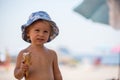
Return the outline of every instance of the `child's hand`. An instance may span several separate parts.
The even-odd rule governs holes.
[[[24,63],[24,60],[21,64],[21,69],[23,73],[24,73],[29,70],[29,66],[28,65]]]

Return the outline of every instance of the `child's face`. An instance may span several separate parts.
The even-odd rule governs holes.
[[[38,21],[29,26],[28,30],[27,35],[31,41],[31,43],[38,44],[42,44],[47,42],[51,32],[51,28],[49,23],[45,21]]]

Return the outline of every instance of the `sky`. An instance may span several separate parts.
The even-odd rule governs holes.
[[[41,11],[45,11],[49,14],[53,21],[55,21],[58,26],[59,26],[60,32],[59,36],[57,36],[54,40],[49,43],[46,44],[47,47],[52,49],[56,49],[56,50],[60,47],[65,47],[77,53],[82,52],[91,52],[100,47],[113,47],[119,45],[120,45],[120,30],[116,30],[113,28],[111,26],[93,22],[93,21],[87,19],[72,10],[76,7],[83,1],[81,0],[38,0],[0,0],[0,43],[0,53],[4,53],[6,49],[11,53],[9,54],[15,54],[15,55],[19,53],[19,51],[25,48],[30,44],[22,40],[21,35],[21,25],[25,24],[27,22],[29,15],[33,12],[43,10]]]

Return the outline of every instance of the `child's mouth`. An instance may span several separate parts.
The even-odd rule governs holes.
[[[37,38],[37,41],[43,41],[45,40],[41,38]]]

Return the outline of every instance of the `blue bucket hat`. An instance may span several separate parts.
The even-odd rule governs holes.
[[[45,12],[43,11],[37,11],[39,12],[35,12],[30,15],[28,20],[26,24],[22,25],[21,30],[22,28],[22,37],[24,41],[31,43],[31,42],[28,38],[26,32],[26,28],[28,27],[34,22],[38,20],[45,20],[52,23],[51,24],[53,31],[52,29],[53,33],[52,36],[51,34],[47,42],[49,42],[55,38],[59,33],[59,30],[55,22],[51,20],[50,16]]]

